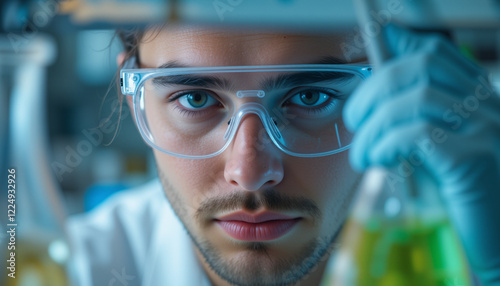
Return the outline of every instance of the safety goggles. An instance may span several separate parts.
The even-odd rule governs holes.
[[[236,134],[241,123],[250,115],[257,116],[263,124],[255,134],[255,148],[260,149],[271,143],[286,154],[301,157],[320,157],[342,152],[350,147],[352,135],[346,128],[342,118],[343,107],[347,99],[361,82],[371,74],[371,66],[345,64],[337,65],[285,65],[249,66],[140,69],[135,68],[136,63],[135,58],[130,58],[120,72],[121,91],[124,95],[133,96],[133,107],[136,120],[143,139],[151,146],[167,154],[184,158],[199,159],[208,158],[221,154],[231,143]]]

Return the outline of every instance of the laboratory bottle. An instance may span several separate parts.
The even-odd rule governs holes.
[[[20,231],[16,236],[15,248],[8,249],[5,258],[7,265],[6,269],[7,273],[0,279],[5,281],[0,285],[13,286],[66,286],[71,285],[67,272],[66,266],[69,256],[69,248],[63,236],[53,232],[32,228],[29,232]],[[16,256],[10,256],[13,251]]]
[[[16,210],[11,212],[6,223],[7,232],[4,233],[5,241],[2,248],[2,257],[7,266],[2,268],[4,272],[0,280],[0,285],[13,286],[71,286],[66,266],[69,259],[70,252],[63,226],[63,222],[57,216],[47,197],[36,197],[37,194],[27,190],[25,180],[22,181],[23,169],[19,168],[16,173],[16,191],[15,196],[9,196],[9,210]]]
[[[338,247],[334,253],[328,266],[322,285],[334,286],[472,286],[467,262],[459,240],[449,219],[436,182],[430,174],[422,168],[412,168],[410,172],[399,169],[385,169],[376,167],[368,170],[363,178],[350,213],[343,227],[340,237]]]
[[[57,52],[56,41],[50,36],[38,31],[21,45],[13,45],[12,38],[0,36],[0,83],[1,89],[8,98],[8,141],[5,162],[9,173],[3,173],[2,177],[8,184],[1,194],[0,205],[1,214],[0,219],[3,231],[0,235],[0,256],[2,260],[0,271],[0,286],[66,286],[71,284],[68,278],[66,266],[70,253],[65,234],[64,228],[66,213],[60,185],[51,169],[51,150],[48,138],[47,121],[46,91],[47,67],[54,62]]]

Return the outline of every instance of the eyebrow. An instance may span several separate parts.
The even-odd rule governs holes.
[[[270,90],[290,87],[304,85],[314,83],[330,81],[335,81],[346,80],[352,78],[354,74],[343,72],[335,72],[317,71],[312,72],[302,72],[287,74],[282,74],[275,77],[267,79],[263,82],[262,86],[264,90]],[[339,58],[331,56],[327,56],[320,59],[310,64],[335,65],[347,64],[347,62]]]
[[[223,79],[216,77],[210,76],[188,75],[174,75],[170,76],[165,76],[157,77],[152,80],[155,85],[162,85],[166,86],[171,85],[184,85],[189,86],[209,88],[227,90],[231,90],[231,83],[227,79]]]
[[[304,72],[301,72],[289,74],[282,74],[276,77],[266,79],[261,85],[263,90],[268,90],[281,89],[309,84],[322,82],[343,81],[351,79],[354,75],[350,73],[344,72],[313,71],[308,71]]]
[[[313,83],[329,81],[347,80],[355,76],[351,73],[339,72],[317,71],[306,71],[287,74],[282,74],[272,78],[265,79],[260,85],[262,89],[267,90],[280,89],[294,86],[298,86]],[[192,75],[175,75],[171,76],[165,76],[154,78],[152,83],[160,85],[182,85],[225,90],[231,90],[232,84],[226,79],[212,76]],[[312,63],[313,64],[346,64],[346,62],[338,58],[332,57],[324,57]],[[170,61],[159,66],[158,68],[186,68],[191,66],[181,64],[177,61]]]

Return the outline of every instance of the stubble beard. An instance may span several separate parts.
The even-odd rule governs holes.
[[[182,223],[188,235],[211,269],[221,278],[234,285],[248,286],[259,285],[292,285],[298,283],[310,274],[316,267],[321,262],[329,258],[330,254],[336,247],[335,243],[337,236],[341,229],[341,222],[337,225],[328,236],[317,238],[302,246],[296,246],[301,248],[297,255],[287,259],[274,257],[268,254],[270,250],[268,244],[264,242],[248,242],[245,247],[244,262],[237,258],[223,258],[219,250],[208,241],[194,235],[190,228],[189,217],[186,207],[178,193],[168,181],[162,172],[158,169],[159,176],[165,193],[170,204],[175,213]]]

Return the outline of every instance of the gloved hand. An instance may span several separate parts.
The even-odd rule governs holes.
[[[345,105],[344,120],[355,135],[350,152],[351,165],[358,170],[377,165],[392,167],[402,164],[422,165],[437,179],[451,219],[463,243],[473,271],[484,285],[500,285],[500,97],[494,92],[484,71],[461,55],[455,47],[440,36],[417,34],[391,24],[384,31],[392,59],[388,61],[358,88]]]

